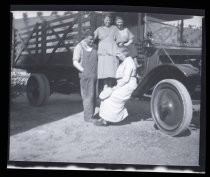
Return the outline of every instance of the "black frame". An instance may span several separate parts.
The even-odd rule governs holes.
[[[203,43],[202,52],[203,56],[202,61],[202,72],[201,77],[203,88],[202,86],[201,95],[201,117],[204,117],[201,120],[200,144],[200,166],[198,167],[177,167],[170,166],[169,169],[174,169],[176,170],[177,168],[180,170],[191,169],[196,172],[205,172],[206,150],[206,96],[206,90],[205,86],[206,82],[206,32],[205,28],[206,28],[205,18],[203,21]],[[150,169],[148,170],[158,166],[154,166],[130,165],[120,165],[122,164],[117,165],[103,164],[102,165],[96,164],[76,164],[80,167],[87,167],[91,169],[93,168],[100,167],[104,167],[108,169],[123,169],[129,166],[131,166],[137,169]],[[8,162],[8,164],[15,165],[21,167],[29,165],[33,166],[34,165],[42,165],[46,167],[49,166],[54,166],[58,167],[59,166],[63,167],[70,164],[60,163],[40,163],[32,162],[34,163],[24,162]],[[181,13],[186,14],[203,15],[204,15],[205,11],[198,9],[181,9]],[[145,7],[129,7],[129,10],[138,10],[152,12],[157,14],[160,10],[159,8],[155,7],[150,7],[149,10]],[[17,9],[20,10],[26,10],[31,9],[35,10],[36,8],[35,6],[27,5],[28,6],[21,5],[17,5],[19,6],[11,6],[11,10]],[[175,13],[180,12],[180,9],[173,9],[164,8],[160,9],[165,13],[172,13],[177,14]],[[122,6],[111,6],[114,12],[116,10],[124,11],[124,10],[128,11],[128,7]],[[64,6],[53,6],[52,4],[51,8],[55,10],[63,10]],[[99,8],[96,6],[83,6],[83,8],[89,9],[93,10]],[[41,9],[45,10],[49,8],[49,6],[38,6],[36,7],[40,9]],[[73,7],[75,8],[73,9],[80,9],[81,11],[81,7],[82,6],[78,5]],[[100,9],[107,10],[111,8],[109,7],[104,7],[104,6]],[[9,143],[8,141],[7,148],[9,147]],[[72,7],[73,6],[68,7],[71,9]],[[7,159],[8,157],[8,152],[7,154]],[[65,5],[65,9],[67,8]]]

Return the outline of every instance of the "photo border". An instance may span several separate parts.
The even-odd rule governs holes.
[[[68,10],[75,11],[84,11],[82,10],[89,11],[89,10],[93,11],[97,10],[106,11],[129,12],[129,11],[136,12],[141,11],[139,12],[152,13],[159,13],[184,15],[205,16],[205,10],[201,9],[176,8],[160,7],[152,7],[148,6],[144,7],[140,6],[130,6],[124,5],[120,6],[116,5],[112,6],[108,5],[107,6],[93,5],[77,5],[69,5],[69,8],[65,5],[50,5],[50,10],[59,11],[64,11]],[[203,25],[202,34],[202,63],[201,86],[202,84],[201,93],[201,104],[200,117],[203,117],[200,120],[200,151],[199,162],[200,166],[196,167],[192,166],[186,166],[182,167],[178,166],[166,166],[170,170],[187,170],[189,169],[195,172],[201,172],[205,171],[206,153],[206,87],[205,89],[206,81],[206,21],[204,21],[202,27]],[[26,162],[12,161],[7,161],[8,163],[8,165],[14,165],[20,167],[25,167],[29,165],[32,166],[42,166],[47,167],[51,166],[60,167],[64,167],[69,165],[75,165],[79,167],[84,168],[83,167],[91,169],[98,168],[103,168],[112,170],[121,169],[123,170],[129,167],[139,170],[146,169],[150,170],[162,166],[157,165],[153,165],[119,164],[112,164],[78,163],[65,163],[43,162]],[[21,11],[30,10],[49,11],[49,5],[10,5],[10,11],[16,10]],[[9,134],[8,139],[7,149],[9,149]],[[7,151],[7,160],[8,160],[9,156],[9,151]],[[9,120],[8,122],[8,132],[9,130]]]

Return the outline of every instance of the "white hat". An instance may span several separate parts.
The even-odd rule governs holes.
[[[106,88],[100,93],[99,98],[102,100],[104,100],[111,96],[113,90],[111,89],[113,88],[108,87]]]

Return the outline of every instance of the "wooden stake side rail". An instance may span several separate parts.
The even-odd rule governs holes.
[[[57,22],[61,23],[59,24],[54,25],[52,24],[48,21],[49,24],[51,24],[51,27],[60,29],[61,31],[64,30],[65,30],[65,28],[71,24],[75,19],[71,20],[70,22],[66,22],[58,21]],[[19,34],[20,32],[21,36],[27,36],[31,32],[33,28],[29,28],[27,31],[23,30],[24,31],[20,30]],[[83,19],[81,20],[82,26],[86,24],[89,24],[90,20],[86,18],[87,19]],[[73,27],[75,30],[79,30],[76,28],[78,28],[78,24],[74,24],[76,25]],[[39,31],[42,29],[38,28],[38,32]]]
[[[77,13],[68,15],[59,17],[55,19],[51,20],[48,20],[48,22],[52,24],[58,22],[63,21],[70,20],[74,21],[72,20],[77,17],[79,12]],[[26,31],[33,29],[34,25],[29,25],[29,26],[21,28],[21,29],[18,30],[23,31],[25,30]]]
[[[42,54],[51,53],[53,54],[57,52],[66,52],[71,50],[81,39],[82,33],[87,29],[91,29],[90,15],[85,14],[81,12],[82,13],[73,14],[65,16],[55,19],[47,21],[43,21],[42,23],[36,23],[36,29],[34,24],[32,30],[32,26],[28,26],[27,28],[23,28],[20,30],[14,29],[14,63],[16,64],[18,59],[20,55],[28,55],[28,59],[31,55],[38,54]],[[53,56],[52,54],[50,58]]]

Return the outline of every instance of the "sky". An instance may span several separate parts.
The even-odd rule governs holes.
[[[184,20],[184,26],[188,26],[189,24],[194,25],[197,27],[203,26],[202,25],[202,17],[200,16],[195,16],[191,19]],[[37,11],[12,11],[15,19],[19,19],[22,18],[22,14],[26,12],[27,12],[28,16],[29,17],[33,17],[37,16]],[[50,15],[52,11],[41,11],[43,12],[43,16],[48,16]],[[63,15],[65,11],[58,11],[56,12],[60,15]],[[172,21],[167,24],[176,24],[179,22],[177,21]]]

